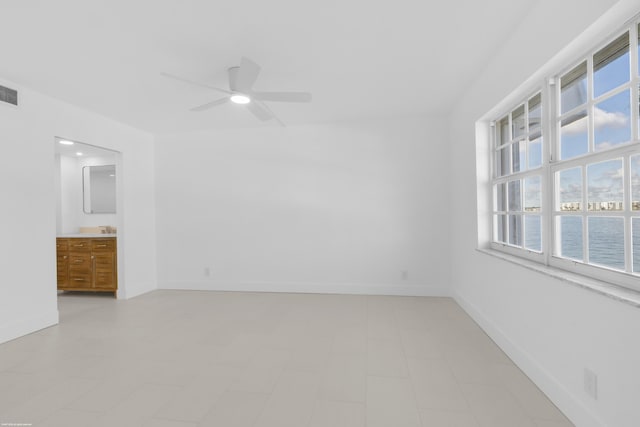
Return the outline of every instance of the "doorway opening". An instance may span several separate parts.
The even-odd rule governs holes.
[[[55,143],[56,234],[57,286],[59,296],[69,293],[93,296],[102,296],[110,293],[115,299],[124,287],[118,267],[120,255],[118,237],[122,231],[121,178],[119,172],[121,161],[121,152],[64,138],[56,137]]]

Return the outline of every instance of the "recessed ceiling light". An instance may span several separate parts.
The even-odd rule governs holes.
[[[64,140],[60,140],[59,143],[63,145],[74,145],[74,142],[72,141]]]
[[[77,157],[78,156],[82,156],[84,154],[81,152],[76,152]]]
[[[235,94],[230,97],[231,101],[237,104],[246,104],[250,102],[251,102],[251,100],[248,96],[240,94]]]

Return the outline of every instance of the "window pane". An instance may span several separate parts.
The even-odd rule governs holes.
[[[633,261],[633,272],[640,273],[640,217],[632,218],[632,227]]]
[[[600,211],[623,210],[624,191],[623,184],[623,167],[622,158],[608,161],[587,165],[588,207],[588,211]]]
[[[587,99],[587,63],[583,62],[565,75],[561,77],[561,112],[562,114],[585,103]]]
[[[529,123],[529,132],[533,132],[535,130],[540,129],[541,125],[541,94],[539,93],[531,98],[528,103],[529,115],[528,113]]]
[[[601,150],[613,147],[613,146],[630,141],[631,137],[630,120],[630,91],[627,90],[604,101],[597,104],[594,110],[595,144],[595,150]]]
[[[541,176],[534,176],[524,179],[524,189],[525,193],[524,204],[524,210],[530,212],[537,212],[541,210]]]
[[[508,203],[509,211],[521,211],[521,198],[520,179],[515,181],[510,181],[508,184]]]
[[[540,167],[542,164],[542,138],[539,138],[529,142],[529,169]]]
[[[632,210],[640,210],[640,155],[635,155],[630,158],[631,188]]]
[[[541,251],[541,217],[537,215],[526,215],[525,218],[525,248],[537,251]]]
[[[506,196],[505,183],[500,183],[495,186],[495,200],[494,209],[497,211],[506,211]]]
[[[594,76],[594,97],[597,97],[629,81],[630,75],[629,46],[629,33],[625,33],[617,39],[612,42],[593,56]]]
[[[623,218],[599,217],[588,217],[589,257],[589,263],[597,264],[617,269],[624,270],[624,223]]]
[[[560,156],[563,160],[575,157],[584,154],[588,152],[588,123],[586,109],[561,120]]]
[[[512,157],[513,155],[512,164],[512,172],[517,172],[523,169],[526,163],[525,159],[526,153],[526,144],[523,140],[522,142],[516,142],[512,144]]]
[[[498,242],[506,243],[507,229],[507,224],[506,215],[495,215],[494,220],[494,240]]]
[[[558,255],[565,258],[569,258],[581,261],[583,260],[583,255],[582,238],[583,234],[582,227],[582,218],[577,216],[560,216],[556,223],[556,236],[560,236],[560,252]]]
[[[557,180],[559,187],[559,202],[560,206],[556,206],[556,210],[565,211],[578,211],[582,209],[582,179],[581,168],[579,167],[558,172]]]
[[[497,127],[498,136],[497,140],[499,144],[499,145],[503,145],[509,141],[510,140],[509,129],[509,122],[508,117],[505,117],[499,121]]]
[[[497,176],[502,176],[510,174],[510,160],[511,146],[506,146],[497,151],[497,157],[498,155],[497,164],[498,168],[497,172]]]
[[[522,219],[521,215],[508,215],[509,227],[509,244],[516,246],[522,246]]]
[[[522,105],[512,112],[512,139],[516,139],[525,133],[525,112],[524,105]]]

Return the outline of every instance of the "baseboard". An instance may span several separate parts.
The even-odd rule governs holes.
[[[607,425],[598,417],[561,383],[534,359],[517,345],[487,316],[478,308],[456,292],[452,290],[452,296],[456,301],[480,326],[508,356],[576,426],[587,427],[603,427]]]
[[[155,283],[139,283],[134,286],[128,285],[124,288],[118,289],[117,294],[117,299],[128,299],[136,297],[158,289]]]
[[[157,289],[188,290],[236,291],[253,292],[271,292],[302,293],[337,294],[376,295],[409,296],[424,296],[447,297],[451,295],[448,287],[441,286],[427,285],[370,284],[348,283],[306,283],[296,282],[292,283],[282,282],[229,282],[207,281],[160,282]]]
[[[59,314],[57,309],[44,314],[39,313],[38,315],[15,320],[4,325],[0,325],[0,344],[57,324],[59,323]]]

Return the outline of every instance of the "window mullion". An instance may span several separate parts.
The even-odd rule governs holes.
[[[586,107],[587,111],[588,135],[588,146],[587,155],[595,152],[595,104],[593,100],[594,98],[594,84],[593,61],[593,56],[589,55],[587,59],[587,100]]]
[[[639,106],[639,81],[638,74],[639,76],[638,61],[639,61],[638,54],[638,24],[633,24],[630,29],[630,56],[629,56],[631,68],[630,70],[631,74],[631,107],[630,111],[631,129],[631,140],[637,140],[639,137],[639,128],[638,118],[640,117]]]
[[[586,165],[581,166],[582,186],[582,221],[582,234],[583,256],[583,262],[588,264],[589,260],[589,248],[588,231],[589,233],[588,220],[589,213],[588,206],[588,199],[587,176],[587,169]]]
[[[631,169],[630,160],[631,156],[627,154],[623,159],[623,173],[624,181],[623,179],[624,193],[623,205],[624,221],[624,247],[625,271],[629,273],[633,272],[633,247],[632,236],[631,203],[633,198],[631,194]]]
[[[551,167],[553,148],[556,144],[557,138],[557,123],[555,119],[558,102],[558,79],[550,79],[543,85],[542,98],[542,112],[544,120],[542,120],[543,159],[542,190],[542,227],[544,231],[543,235],[542,250],[544,257],[544,264],[549,265],[551,254],[553,253],[555,245],[553,235],[553,230],[554,188],[554,181]]]

